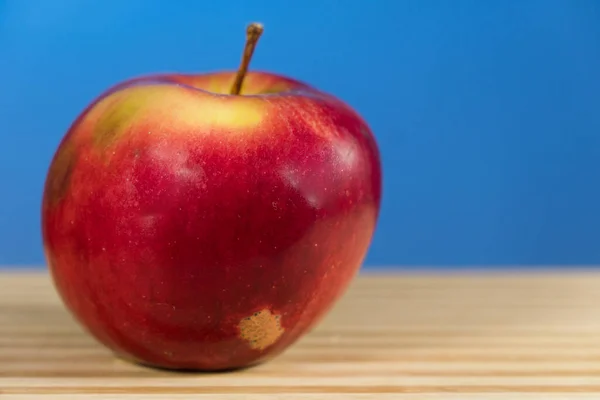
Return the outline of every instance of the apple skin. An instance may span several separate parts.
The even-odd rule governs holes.
[[[248,72],[241,95],[226,95],[236,72],[224,72],[200,75],[166,74],[132,79],[110,88],[83,111],[60,142],[49,168],[42,200],[42,239],[53,283],[67,308],[91,335],[121,358],[160,368],[214,371],[248,367],[277,356],[316,325],[342,295],[358,271],[370,245],[379,214],[382,186],[380,154],[374,136],[363,119],[345,103],[302,82],[266,72]]]

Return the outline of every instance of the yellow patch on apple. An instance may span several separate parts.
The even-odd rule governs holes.
[[[153,134],[175,134],[171,132],[207,133],[220,128],[233,132],[245,133],[261,123],[266,114],[265,110],[266,104],[263,99],[240,96],[217,95],[202,91],[173,85],[149,85],[147,86],[133,86],[114,93],[101,100],[90,112],[86,120],[93,125],[92,139],[95,146],[105,149],[113,144],[126,133],[134,131],[136,127],[148,120],[157,118],[163,121],[165,132],[153,132]],[[191,129],[167,129],[174,126]]]

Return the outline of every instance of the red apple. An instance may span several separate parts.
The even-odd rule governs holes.
[[[218,370],[254,365],[280,353],[316,325],[341,296],[357,272],[368,250],[379,214],[382,180],[378,146],[366,122],[345,103],[300,81],[269,73],[247,72],[248,63],[261,29],[252,24],[240,71],[193,75],[167,74],[131,79],[106,91],[82,112],[61,141],[49,168],[43,196],[42,229],[45,252],[54,283],[65,305],[90,334],[120,357],[142,364],[172,369]]]

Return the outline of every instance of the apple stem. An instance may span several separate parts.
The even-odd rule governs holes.
[[[242,59],[230,92],[233,95],[239,95],[241,91],[242,85],[245,77],[253,54],[257,43],[263,32],[263,25],[259,23],[250,23],[246,30],[246,41],[243,54]]]

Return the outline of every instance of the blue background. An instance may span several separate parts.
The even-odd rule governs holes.
[[[0,201],[0,265],[42,265],[43,259],[39,228],[40,199],[47,166],[62,135],[82,108],[106,87],[131,76],[159,71],[201,71],[236,68],[238,64],[247,22],[261,20],[266,28],[251,66],[294,76],[339,96],[356,108],[370,122],[381,147],[385,174],[383,207],[379,226],[366,263],[371,266],[551,265],[600,264],[600,2],[593,0],[455,1],[411,0],[209,1],[187,0],[0,0],[0,167],[2,182]]]

